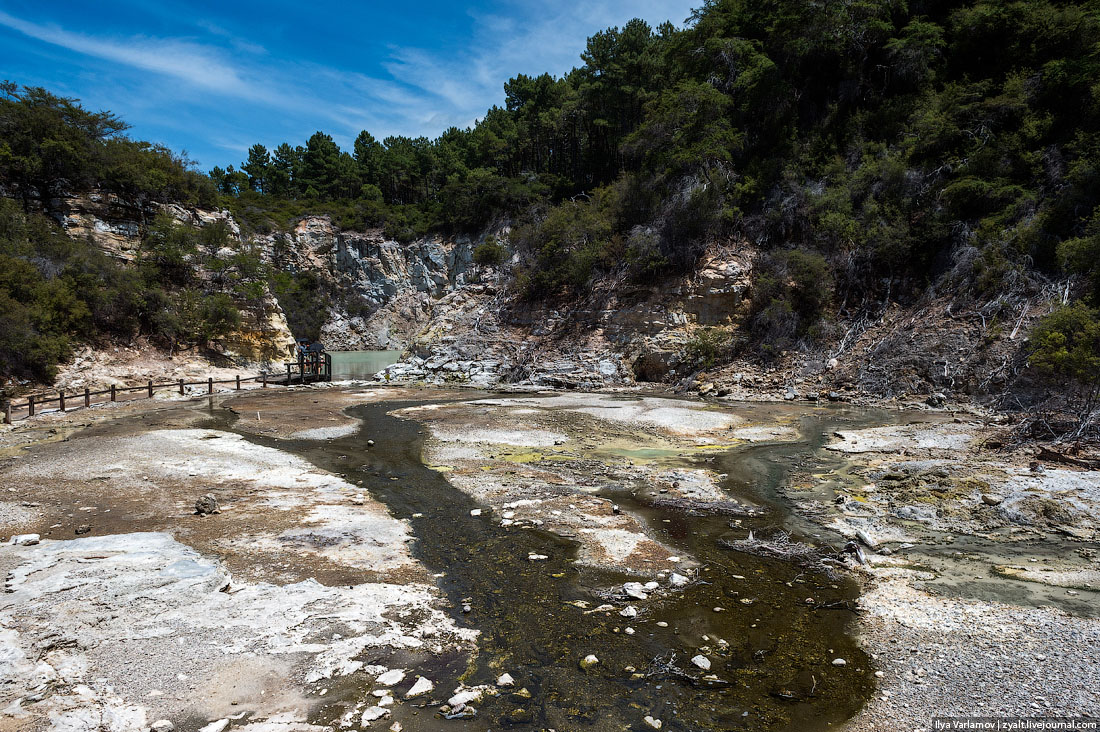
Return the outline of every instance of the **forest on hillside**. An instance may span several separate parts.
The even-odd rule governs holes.
[[[762,358],[825,337],[836,310],[892,300],[908,304],[937,287],[965,297],[989,298],[1034,286],[1037,278],[1078,275],[1080,301],[1043,330],[1050,369],[1083,376],[1099,370],[1094,353],[1100,288],[1100,3],[1045,0],[854,0],[809,4],[796,0],[707,0],[684,29],[634,20],[590,37],[580,66],[561,77],[519,75],[505,83],[505,106],[491,108],[472,129],[449,129],[436,139],[358,135],[352,150],[342,151],[328,134],[317,132],[303,145],[253,146],[240,168],[210,172],[221,194],[233,198],[241,218],[260,226],[324,201],[349,225],[381,225],[399,239],[437,230],[472,232],[502,218],[514,224],[509,247],[521,254],[516,284],[530,298],[582,298],[595,279],[624,268],[640,282],[689,270],[709,242],[742,240],[761,248],[743,345]]]
[[[199,176],[169,150],[126,139],[122,123],[108,113],[93,114],[43,91],[4,86],[0,109],[0,181],[8,195],[28,202],[57,190],[96,185],[143,198],[227,205],[246,229],[273,230],[306,213],[329,213],[345,227],[381,226],[401,241],[431,232],[480,233],[507,221],[512,234],[481,255],[488,262],[518,254],[513,275],[518,293],[530,299],[582,299],[605,275],[624,274],[642,283],[688,271],[710,243],[744,241],[760,249],[740,340],[725,350],[764,359],[829,338],[837,318],[891,301],[907,304],[940,291],[962,298],[995,298],[1052,278],[1074,277],[1073,301],[1046,321],[1035,336],[1036,363],[1052,373],[1100,383],[1100,80],[1100,3],[1047,0],[840,0],[833,2],[706,0],[683,28],[634,20],[591,36],[576,68],[561,77],[517,75],[504,85],[504,105],[491,108],[471,129],[448,129],[436,139],[358,135],[351,150],[341,150],[331,136],[319,131],[302,144],[254,145],[241,165]]]

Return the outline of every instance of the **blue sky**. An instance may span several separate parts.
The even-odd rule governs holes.
[[[345,150],[362,128],[380,138],[393,134],[436,136],[449,126],[467,127],[492,104],[503,104],[503,82],[518,73],[563,73],[577,65],[588,35],[638,16],[655,25],[668,19],[680,26],[700,0],[487,0],[466,4],[434,0],[343,3],[278,0],[205,2],[130,0],[55,2],[48,0],[0,0],[0,77],[80,99],[88,109],[111,109],[132,125],[131,135],[187,151],[203,170],[242,161],[250,144],[302,143],[316,130],[328,131]]]

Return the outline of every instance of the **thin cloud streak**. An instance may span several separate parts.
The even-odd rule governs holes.
[[[133,122],[135,136],[142,136],[142,117],[180,140],[206,148],[206,166],[227,163],[225,152],[240,149],[245,133],[269,145],[284,141],[299,144],[318,128],[330,133],[347,150],[360,130],[367,129],[379,140],[392,135],[435,137],[450,126],[469,127],[493,105],[503,103],[503,84],[516,73],[561,75],[580,64],[586,37],[611,25],[621,26],[637,15],[656,25],[669,17],[678,25],[698,1],[671,0],[613,1],[602,3],[547,2],[534,7],[524,2],[500,3],[490,12],[467,11],[474,25],[460,47],[425,47],[417,42],[391,46],[369,69],[351,70],[320,63],[297,51],[290,57],[213,19],[191,24],[199,36],[175,37],[74,32],[59,25],[33,22],[0,10],[0,25],[40,42],[115,66],[98,67],[91,62],[75,61],[79,69],[108,82],[114,111]],[[182,88],[163,84],[163,77],[182,81]]]
[[[214,58],[207,49],[184,41],[140,38],[132,38],[121,44],[67,31],[57,26],[46,26],[24,21],[0,10],[0,23],[35,39],[79,53],[178,78],[194,85],[222,93],[247,98],[256,98],[253,88],[242,79],[236,70]]]

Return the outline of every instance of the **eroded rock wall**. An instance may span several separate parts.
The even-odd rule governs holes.
[[[133,262],[140,247],[141,238],[149,223],[160,213],[166,213],[181,224],[198,227],[224,221],[231,237],[243,246],[240,227],[227,210],[207,210],[184,207],[177,204],[139,203],[128,201],[112,193],[93,192],[88,194],[57,199],[50,203],[50,212],[70,237],[87,240],[108,254],[126,262]],[[241,329],[213,343],[214,350],[223,357],[243,366],[263,364],[284,359],[292,352],[294,341],[284,314],[274,296],[267,289],[258,301],[236,300],[242,315]],[[209,291],[218,291],[211,272],[199,272]],[[260,253],[270,260],[270,252]]]
[[[745,242],[713,248],[690,275],[643,285],[620,277],[598,281],[584,299],[566,302],[526,301],[513,287],[510,275],[515,260],[493,268],[473,262],[473,249],[489,235],[507,239],[507,228],[476,237],[427,237],[403,244],[385,236],[382,230],[352,231],[339,228],[328,216],[305,216],[285,231],[247,236],[247,241],[274,267],[289,271],[307,270],[322,279],[331,295],[316,303],[324,312],[320,338],[333,350],[388,349],[404,351],[403,359],[379,378],[486,386],[503,382],[563,388],[589,388],[657,382],[704,393],[756,398],[946,397],[963,400],[1005,389],[1021,370],[1021,354],[1031,324],[1049,310],[1051,298],[1040,292],[994,303],[969,303],[948,293],[911,306],[862,304],[859,308],[841,307],[829,332],[815,344],[787,353],[767,365],[747,356],[704,373],[684,354],[701,328],[718,328],[725,343],[737,337],[749,295],[755,247]],[[139,207],[108,194],[93,194],[58,202],[52,207],[70,235],[86,237],[116,257],[132,259],[145,224],[162,209],[182,223],[197,226],[223,220],[238,240],[242,232],[228,212],[187,209],[176,205]],[[279,304],[271,296],[245,317],[248,326],[219,345],[227,356],[254,361],[280,358],[293,338]]]

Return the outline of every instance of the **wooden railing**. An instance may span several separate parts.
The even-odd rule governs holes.
[[[85,388],[83,392],[67,393],[63,390],[56,393],[29,395],[19,402],[8,402],[4,407],[3,424],[12,424],[15,419],[24,419],[33,416],[48,405],[57,404],[61,412],[90,407],[94,403],[119,402],[119,396],[133,392],[144,393],[146,398],[152,398],[157,391],[177,390],[182,397],[187,386],[206,386],[206,394],[213,394],[217,385],[233,384],[236,390],[241,390],[242,383],[259,382],[265,390],[270,382],[287,386],[331,380],[332,365],[331,354],[323,353],[311,359],[300,357],[298,361],[285,362],[286,373],[277,375],[265,371],[255,376],[243,377],[236,375],[233,379],[219,380],[208,378],[204,381],[187,381],[180,379],[176,381],[157,383],[151,380],[140,386],[120,387],[112,385],[109,389],[94,391]],[[95,399],[109,395],[108,399]]]
[[[259,382],[262,388],[267,388],[270,376],[266,371],[256,376],[244,377],[237,375],[232,379],[216,380],[211,377],[203,381],[194,381],[190,382],[180,379],[176,381],[157,383],[151,380],[142,386],[122,387],[112,385],[109,389],[93,391],[86,388],[81,392],[67,393],[63,389],[54,395],[46,394],[28,395],[24,401],[7,403],[4,408],[3,423],[12,424],[14,419],[31,417],[48,405],[57,404],[61,412],[90,407],[94,403],[119,402],[119,396],[134,392],[144,393],[146,398],[152,398],[157,391],[177,390],[182,397],[187,386],[206,386],[206,394],[213,394],[217,385],[233,384],[236,390],[241,390],[242,383]],[[96,399],[107,395],[110,399]]]

